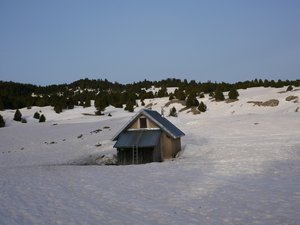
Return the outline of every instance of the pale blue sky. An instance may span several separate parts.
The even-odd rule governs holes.
[[[236,0],[204,1],[180,0],[124,0],[90,1],[64,0],[34,1],[0,0],[0,80],[8,80],[38,84],[68,83],[81,78],[96,78],[125,83],[143,80],[159,80],[170,77],[201,81],[217,81],[234,82],[257,78],[268,79],[300,79],[300,1],[284,0]]]

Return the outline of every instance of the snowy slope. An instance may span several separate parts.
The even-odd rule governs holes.
[[[286,89],[262,88],[252,88],[240,91],[239,101],[231,103],[213,102],[206,96],[202,100],[208,107],[208,112],[198,115],[194,115],[186,111],[180,112],[178,118],[168,118],[187,134],[182,140],[183,150],[179,158],[161,163],[154,163],[142,165],[118,166],[110,166],[82,165],[100,162],[107,157],[111,158],[117,152],[111,148],[114,143],[109,139],[135,114],[111,107],[107,108],[105,116],[86,116],[81,113],[94,113],[94,107],[84,108],[78,107],[57,115],[50,107],[26,109],[21,109],[22,114],[27,118],[28,124],[23,124],[12,121],[14,111],[1,112],[8,126],[0,129],[0,224],[181,224],[300,224],[300,112],[295,112],[300,103],[289,102],[284,99],[290,95],[300,96],[300,91],[278,93]],[[277,107],[264,107],[254,106],[247,101],[265,101],[270,99],[278,99],[280,103]],[[152,108],[159,111],[168,102],[168,98],[145,100],[146,104],[153,103]],[[39,123],[31,117],[41,109],[47,119],[46,123]],[[179,110],[182,106],[177,103],[163,109],[167,113],[173,105]],[[113,117],[107,117],[108,112]]]

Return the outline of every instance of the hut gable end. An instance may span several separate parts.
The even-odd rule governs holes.
[[[125,125],[120,131],[116,133],[116,134],[112,139],[113,141],[117,140],[120,134],[125,131],[129,129],[140,129],[140,123],[139,118],[141,118],[145,117],[147,122],[147,127],[152,128],[159,128],[165,132],[174,139],[180,138],[181,137],[185,135],[184,133],[173,124],[165,118],[163,117],[156,111],[148,109],[142,109],[130,120]]]
[[[158,128],[160,127],[153,122],[153,121],[141,114],[140,116],[136,118],[128,128],[129,129],[149,129]]]

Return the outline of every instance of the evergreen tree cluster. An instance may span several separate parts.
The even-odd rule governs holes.
[[[223,92],[219,89],[217,89],[214,93],[214,97],[216,101],[221,101],[225,100],[225,98]]]
[[[43,122],[47,121],[46,120],[46,117],[42,114],[38,113],[40,112],[35,112],[33,118],[37,119],[37,121],[38,119],[40,123]]]
[[[231,88],[228,94],[229,99],[236,100],[238,98],[239,94],[237,90],[238,89],[232,88]]]
[[[187,98],[186,102],[186,106],[189,107],[199,106],[199,102],[196,97],[196,93],[195,92],[191,92]]]
[[[215,96],[216,100],[221,101],[223,98],[221,93],[229,91],[229,99],[237,99],[238,95],[233,90],[250,88],[251,87],[273,87],[277,88],[285,86],[296,87],[300,87],[300,80],[288,81],[290,80],[283,81],[281,80],[273,81],[258,79],[231,84],[223,82],[219,83],[210,81],[204,82],[197,82],[194,80],[189,81],[171,78],[159,81],[150,81],[146,80],[126,85],[111,81],[98,79],[98,80],[85,78],[68,84],[41,86],[11,82],[0,81],[0,110],[9,109],[17,109],[34,106],[52,106],[54,110],[58,113],[68,109],[72,109],[76,106],[90,107],[92,99],[95,101],[96,113],[101,114],[108,105],[110,105],[121,108],[126,104],[126,110],[132,110],[136,104],[136,100],[139,99],[142,101],[156,97],[168,97],[171,99],[175,98],[181,100],[186,100],[189,106],[198,106],[199,103],[195,97],[203,97],[204,94],[210,94],[210,96]],[[161,89],[155,93],[145,91],[153,86]],[[167,90],[168,87],[178,87],[173,93],[168,95]]]
[[[5,127],[5,122],[1,114],[0,115],[0,128]]]
[[[17,121],[18,122],[27,123],[26,117],[25,119],[24,117],[23,119],[22,114],[18,108],[15,112],[13,120]],[[45,122],[46,121],[46,117],[42,114],[38,113],[40,112],[35,112],[33,116],[33,118],[38,119],[40,123],[41,122]]]

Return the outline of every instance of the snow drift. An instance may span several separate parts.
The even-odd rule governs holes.
[[[94,113],[95,107],[84,108],[79,107],[57,114],[49,107],[26,109],[21,109],[22,114],[28,120],[27,124],[18,123],[12,120],[14,111],[8,110],[1,113],[6,121],[7,127],[0,129],[0,223],[4,225],[13,224],[263,224],[299,224],[300,196],[300,112],[295,112],[300,105],[298,101],[285,100],[292,93],[284,93],[285,89],[263,88],[253,88],[240,91],[239,101],[230,103],[210,101],[207,95],[202,100],[207,106],[209,111],[196,115],[182,111],[177,117],[167,118],[187,134],[182,141],[184,150],[178,158],[160,163],[153,163],[142,165],[116,166],[98,166],[89,164],[106,164],[107,160],[112,160],[115,153],[111,137],[135,114],[111,107],[107,108],[104,116],[87,116],[82,113]],[[146,105],[152,103],[152,108],[159,111],[168,102],[167,98],[145,100]],[[259,101],[263,102],[276,98],[279,102],[278,106],[270,107],[253,106],[249,101]],[[39,109],[47,117],[46,123],[39,123],[31,117]],[[174,106],[180,111],[181,104],[171,104],[163,109],[167,112]],[[299,96],[300,90],[292,92],[293,96]],[[109,112],[113,117],[108,117]]]

